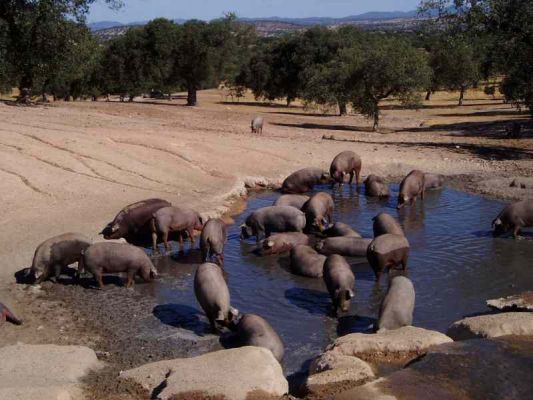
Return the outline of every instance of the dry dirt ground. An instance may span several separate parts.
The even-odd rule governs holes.
[[[234,103],[219,90],[200,92],[200,107],[186,108],[181,97],[172,101],[141,100],[131,103],[107,102],[79,102],[21,107],[13,106],[12,102],[0,103],[0,266],[0,300],[11,307],[26,323],[21,327],[1,325],[0,347],[19,341],[31,343],[81,344],[109,351],[124,349],[125,344],[102,344],[102,337],[116,321],[107,321],[104,330],[99,332],[99,321],[87,321],[99,306],[87,305],[86,312],[74,313],[68,299],[71,288],[52,289],[49,283],[38,289],[15,284],[14,273],[30,265],[35,247],[48,237],[69,231],[79,231],[98,241],[98,233],[123,206],[142,199],[157,197],[213,215],[229,212],[244,191],[245,184],[263,183],[278,184],[290,173],[305,166],[318,166],[327,169],[333,157],[342,150],[354,150],[363,158],[363,174],[376,173],[397,181],[413,168],[448,175],[450,184],[463,189],[505,199],[533,198],[533,127],[527,114],[518,112],[509,105],[472,91],[462,107],[456,106],[456,94],[439,93],[420,110],[404,110],[395,101],[384,102],[381,133],[370,132],[371,121],[357,115],[342,117],[327,115],[296,105],[288,108],[280,104],[261,104],[249,98]],[[507,139],[505,129],[515,119],[523,123],[525,133],[522,139]],[[250,121],[253,115],[263,115],[266,121],[263,135],[250,134]],[[516,177],[525,180],[526,188],[508,187]],[[134,365],[151,358],[145,355],[130,362],[121,361],[121,365]],[[139,302],[140,315],[152,306]],[[161,358],[155,349],[154,358]]]

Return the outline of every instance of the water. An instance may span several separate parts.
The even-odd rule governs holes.
[[[517,293],[533,287],[533,234],[526,234],[526,239],[493,238],[490,230],[491,222],[503,207],[504,203],[449,189],[427,192],[425,201],[399,211],[395,210],[398,185],[391,185],[392,197],[388,200],[366,198],[363,192],[347,186],[333,193],[336,207],[334,219],[350,224],[365,237],[372,237],[372,218],[381,211],[388,212],[399,219],[411,244],[408,275],[414,284],[416,292],[416,304],[413,325],[445,332],[451,323],[468,315],[486,311],[485,300]],[[386,291],[386,276],[382,277],[381,287],[375,284],[374,275],[365,258],[349,259],[356,277],[355,294],[350,313],[338,319],[331,317],[330,300],[322,280],[299,277],[288,272],[288,258],[279,256],[259,257],[252,253],[256,243],[239,241],[239,226],[251,211],[271,204],[280,195],[276,193],[263,193],[250,198],[247,209],[229,229],[229,237],[225,250],[225,260],[233,306],[244,312],[256,313],[267,319],[281,336],[286,346],[284,368],[287,375],[300,370],[308,360],[318,354],[339,335],[367,330],[376,318],[380,302]],[[160,259],[157,265],[164,278],[155,285],[147,285],[158,303],[155,313],[161,320],[206,338],[209,331],[207,321],[195,299],[193,289],[194,271],[200,259],[199,252],[195,251],[172,261],[168,258]],[[328,185],[316,189],[331,192]]]

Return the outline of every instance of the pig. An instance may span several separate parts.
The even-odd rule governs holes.
[[[92,274],[96,280],[100,289],[104,288],[103,280],[102,278],[104,273],[114,273],[127,272],[127,280],[126,287],[131,288],[134,283],[134,278],[137,274],[142,277],[144,281],[150,282],[157,276],[157,272],[150,259],[142,249],[129,244],[110,242],[99,242],[92,245],[82,252],[82,256],[78,273],[86,270]]]
[[[334,202],[331,196],[327,193],[323,192],[315,193],[303,206],[301,210],[305,213],[307,226],[305,227],[310,231],[318,231],[322,232],[327,224],[331,221],[334,209]]]
[[[513,203],[504,208],[493,222],[492,224],[493,230],[493,234],[495,237],[500,236],[512,230],[514,239],[519,238],[520,230],[525,227],[533,227],[533,199],[527,199]]]
[[[323,269],[326,257],[317,253],[314,249],[306,245],[298,245],[291,250],[290,257],[290,267],[292,272],[298,275],[314,278],[321,278],[323,275]]]
[[[170,251],[170,246],[168,242],[168,237],[170,232],[178,232],[179,234],[180,247],[183,247],[183,235],[186,231],[190,239],[191,250],[194,246],[194,231],[201,231],[203,228],[203,222],[201,216],[195,211],[190,209],[174,207],[165,207],[158,210],[153,214],[152,221],[152,241],[154,253],[158,251],[157,244],[158,234],[162,235],[164,245],[167,251]]]
[[[67,233],[50,238],[45,241],[38,246],[35,251],[30,272],[36,279],[36,283],[39,284],[50,278],[57,280],[65,267],[76,262],[79,263],[82,256],[82,252],[92,244],[91,240],[85,236],[79,233]]]
[[[365,186],[365,195],[372,197],[389,197],[390,193],[389,186],[382,177],[372,174],[366,178],[364,182]]]
[[[269,237],[271,233],[278,232],[302,232],[306,225],[306,221],[305,214],[301,211],[289,206],[271,206],[258,209],[250,214],[245,220],[245,224],[241,225],[241,239],[246,239],[255,235],[257,244],[263,238]]]
[[[203,227],[200,238],[200,246],[202,254],[202,262],[207,262],[209,258],[215,256],[217,263],[222,267],[224,263],[224,247],[227,240],[227,228],[224,222],[219,219],[210,219]]]
[[[415,291],[411,280],[404,276],[399,275],[393,277],[390,281],[388,291],[380,306],[379,316],[376,327],[376,331],[394,330],[402,327],[412,325],[415,302]]]
[[[265,255],[280,254],[291,250],[298,245],[309,245],[310,239],[308,235],[298,232],[288,232],[286,233],[282,233],[274,234],[268,238],[262,241],[260,247],[261,252]]]
[[[121,210],[112,221],[99,233],[107,240],[124,238],[128,243],[140,245],[144,245],[150,243],[152,236],[151,221],[154,213],[161,208],[172,206],[169,202],[159,199],[148,199],[129,205]]]
[[[265,319],[258,315],[254,314],[242,314],[231,324],[230,329],[235,332],[240,345],[243,346],[252,346],[261,347],[270,350],[278,362],[282,362],[284,355],[284,345],[279,335]]]
[[[317,168],[304,168],[293,173],[285,179],[282,185],[281,192],[287,194],[302,194],[311,191],[315,185],[322,183],[327,183],[329,180],[329,175],[321,169]]]
[[[342,237],[340,236],[348,237],[352,237],[361,238],[361,235],[350,226],[342,222],[335,222],[334,224],[330,224],[330,226],[322,232],[325,236],[330,237]]]
[[[349,184],[352,184],[354,176],[356,176],[356,184],[359,184],[360,173],[362,165],[361,158],[357,154],[352,151],[344,151],[337,155],[333,160],[330,167],[330,176],[333,181],[341,185],[344,183],[344,178],[346,175],[350,175]]]
[[[251,122],[251,132],[254,133],[262,134],[263,129],[264,121],[263,117],[257,116]]]
[[[306,202],[310,199],[310,197],[305,195],[288,194],[286,195],[282,195],[272,204],[275,206],[290,206],[294,207],[298,209],[301,209]]]
[[[368,247],[367,254],[367,259],[375,274],[376,280],[379,283],[382,272],[391,268],[402,266],[403,270],[406,270],[410,247],[408,241],[404,236],[391,234],[385,234],[379,236],[372,241]]]
[[[443,175],[437,174],[425,173],[424,176],[424,190],[433,189],[441,189],[444,185],[445,178]]]
[[[0,327],[5,321],[10,322],[16,325],[22,325],[23,322],[12,313],[4,304],[0,303]]]
[[[398,221],[390,215],[382,212],[373,218],[373,227],[374,237],[376,238],[381,235],[386,234],[394,234],[398,235],[405,236],[404,232]]]
[[[349,311],[351,299],[354,297],[353,289],[355,282],[355,277],[350,266],[342,256],[334,254],[327,257],[324,266],[323,278],[326,285],[332,301],[335,315],[338,315],[339,311],[345,312]]]
[[[194,290],[196,298],[204,311],[210,323],[213,332],[220,333],[218,325],[228,327],[231,322],[238,314],[238,310],[231,307],[229,290],[221,267],[212,263],[203,263],[197,269],[194,279]]]
[[[422,200],[424,199],[424,188],[425,184],[424,173],[418,170],[413,170],[403,179],[400,185],[400,191],[398,197],[398,202],[397,209],[404,207],[408,203],[412,205],[416,202],[416,198],[420,195]]]
[[[367,253],[368,247],[372,241],[372,239],[359,238],[355,237],[332,237],[321,241],[316,244],[315,248],[320,254],[327,255],[337,254],[349,257],[364,257]]]

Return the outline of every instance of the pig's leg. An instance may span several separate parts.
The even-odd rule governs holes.
[[[102,272],[98,271],[99,272],[95,272],[94,275],[99,287],[99,289],[103,290],[104,289],[104,285],[103,281]]]
[[[520,232],[520,226],[515,226],[513,230],[513,237],[516,239],[521,239],[520,234],[519,236]]]
[[[133,286],[134,282],[134,277],[136,272],[133,268],[129,268],[127,274],[127,279],[126,288],[130,288]]]
[[[190,249],[193,250],[194,248],[194,229],[191,228],[187,230],[190,240]]]
[[[168,242],[168,237],[169,233],[168,230],[164,230],[162,236],[163,236],[163,240],[166,251],[169,252],[171,250],[170,246]]]

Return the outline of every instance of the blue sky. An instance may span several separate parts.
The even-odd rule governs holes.
[[[192,19],[190,18],[206,19],[219,18],[227,12],[236,12],[239,17],[269,17],[273,16],[288,17],[341,17],[363,13],[369,11],[408,11],[416,8],[420,0],[186,0],[124,0],[125,6],[119,11],[110,10],[101,0],[91,7],[91,12],[88,18],[89,22],[108,20],[123,22],[130,22],[148,20],[159,17]]]

